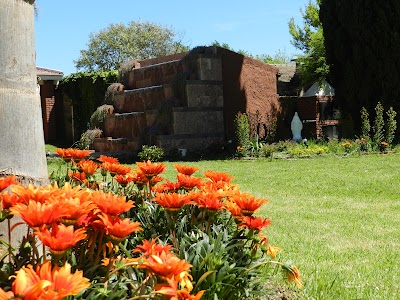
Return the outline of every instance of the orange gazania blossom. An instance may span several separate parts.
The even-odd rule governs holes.
[[[102,155],[100,155],[100,156],[97,160],[103,163],[107,162],[113,164],[119,164],[119,163],[118,159],[113,157]]]
[[[200,169],[201,168],[196,167],[183,165],[175,164],[174,167],[179,173],[190,176],[196,172],[196,171]]]
[[[92,192],[92,201],[97,205],[99,209],[105,213],[112,215],[118,215],[125,212],[129,211],[135,205],[132,200],[126,201],[126,197],[117,195],[110,193],[106,193],[101,190]]]
[[[122,186],[126,186],[126,185],[134,180],[134,177],[132,175],[128,174],[124,175],[116,175],[114,178],[115,181]]]
[[[155,238],[150,241],[146,240],[143,240],[142,244],[133,250],[133,253],[142,253],[142,255],[146,257],[150,255],[158,255],[162,253],[163,252],[169,252],[172,250],[172,246],[168,244],[164,245],[160,243],[156,243],[158,238]]]
[[[90,155],[90,151],[88,150],[84,150],[72,148],[62,149],[64,148],[57,148],[56,151],[58,155],[66,161],[70,161],[72,159],[76,161],[78,161]]]
[[[1,192],[5,189],[11,185],[19,185],[21,184],[17,181],[15,180],[17,179],[16,176],[7,176],[9,177],[1,178],[0,179],[0,192]]]
[[[269,202],[265,199],[256,199],[253,195],[246,193],[240,193],[233,196],[232,199],[240,208],[242,211],[243,215],[247,216],[251,215],[262,205]]]
[[[234,177],[226,173],[220,172],[209,171],[211,170],[204,172],[205,177],[209,178],[211,181],[215,182],[222,181],[228,183],[229,183],[233,178]]]
[[[52,201],[53,198],[58,196],[62,194],[56,185],[55,186],[43,187],[36,187],[31,184],[27,185],[29,186],[16,186],[12,188],[12,192],[22,199],[20,201],[27,204],[30,201],[38,202],[40,203],[44,203],[50,201]]]
[[[295,266],[283,265],[283,270],[286,272],[287,278],[290,281],[294,281],[297,286],[297,287],[302,288],[303,286],[301,279],[300,273],[297,267]]]
[[[66,225],[71,225],[76,224],[77,220],[82,216],[92,211],[97,207],[90,199],[77,197],[73,198],[65,198],[60,204],[63,209],[66,215],[59,220]]]
[[[12,292],[7,294],[12,294],[12,297],[8,298],[0,298],[3,299],[40,299],[43,289],[48,287],[52,284],[49,281],[41,279],[39,275],[34,271],[31,265],[27,267],[23,267],[16,272],[16,275],[12,285]]]
[[[197,197],[194,200],[199,207],[202,208],[210,210],[219,210],[223,207],[223,203],[219,194],[215,193],[199,193]]]
[[[11,213],[19,216],[30,226],[35,228],[40,226],[44,224],[48,225],[59,220],[60,218],[65,216],[66,213],[60,204],[56,202],[52,203],[44,203],[36,202],[31,200],[27,205],[20,203],[10,208]]]
[[[166,165],[162,163],[153,163],[149,160],[146,162],[137,162],[136,165],[137,165],[139,170],[148,178],[158,175],[164,172],[166,168]]]
[[[83,271],[76,271],[75,273],[71,273],[71,266],[68,262],[62,267],[56,266],[52,268],[52,265],[50,261],[46,261],[40,266],[36,268],[36,273],[42,281],[46,281],[50,283],[50,285],[46,286],[42,291],[41,297],[36,299],[59,300],[63,299],[68,296],[76,295],[86,288],[90,286],[90,282],[87,278],[83,277]]]
[[[166,210],[173,211],[179,211],[182,206],[193,203],[192,202],[191,200],[187,195],[175,193],[158,193],[155,198],[152,199],[156,202]]]
[[[203,181],[201,178],[197,178],[192,176],[186,175],[179,173],[177,175],[177,179],[181,186],[181,188],[183,188],[187,190],[190,190],[196,187],[199,188],[203,185]]]
[[[271,220],[267,219],[264,219],[261,217],[246,216],[241,219],[241,223],[239,225],[240,227],[247,228],[251,230],[258,230],[258,231],[265,227],[266,227],[272,223]]]
[[[191,295],[189,291],[185,290],[179,290],[178,287],[178,282],[174,280],[168,279],[167,278],[168,285],[164,284],[159,284],[155,286],[155,291],[151,293],[158,294],[160,294],[165,296],[169,298],[167,299],[174,300],[186,300],[184,299],[193,300],[200,300],[204,294],[205,290],[203,290],[199,291],[196,295]]]
[[[275,258],[277,254],[281,249],[281,248],[268,244],[268,248],[266,254],[272,256],[270,257]]]
[[[149,180],[140,170],[136,170],[133,174],[134,175],[131,175],[135,184],[140,186],[148,183],[149,181]]]
[[[149,270],[156,275],[161,277],[165,279],[174,279],[179,281],[187,275],[183,273],[188,273],[192,265],[186,261],[178,258],[177,256],[170,252],[162,252],[158,255],[151,255],[146,259],[145,259],[143,263],[138,266]]]
[[[53,223],[51,231],[50,232],[46,225],[41,226],[40,229],[35,231],[35,234],[41,241],[45,246],[49,247],[51,252],[55,254],[61,254],[71,247],[75,246],[77,242],[78,242],[86,238],[86,234],[84,229],[80,228],[80,229],[75,230],[73,225],[67,227],[63,224],[56,225],[58,224]]]
[[[22,199],[15,194],[13,193],[11,194],[7,192],[0,194],[0,209],[8,209],[17,204],[17,203],[21,203]]]
[[[113,176],[118,175],[125,175],[132,171],[132,169],[131,168],[118,163],[113,163],[105,162],[101,165]]]
[[[243,216],[242,211],[239,206],[238,207],[236,203],[230,201],[226,201],[225,203],[224,201],[224,208],[230,212],[233,217],[237,219],[242,217]]]
[[[80,170],[88,176],[89,175],[93,175],[99,167],[99,165],[91,160],[81,160],[77,165]]]
[[[171,182],[167,180],[166,181],[166,182],[162,184],[155,186],[152,190],[157,193],[161,193],[176,192],[181,186],[179,182]]]
[[[85,183],[87,180],[85,173],[81,172],[73,171],[68,173],[68,177],[72,179],[75,182],[81,183]]]
[[[118,216],[110,216],[106,214],[99,214],[99,220],[94,221],[92,225],[98,226],[103,229],[110,238],[111,241],[118,243],[120,242],[133,232],[142,230],[140,222],[130,222],[130,218],[122,219]]]
[[[152,177],[149,181],[150,186],[154,186],[158,183],[164,180],[162,177],[158,176],[153,176],[155,177]]]

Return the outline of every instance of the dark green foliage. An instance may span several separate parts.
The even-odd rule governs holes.
[[[324,31],[327,60],[331,67],[330,78],[335,88],[336,98],[344,112],[349,112],[359,130],[360,126],[360,109],[364,106],[368,111],[372,112],[379,99],[385,107],[392,106],[397,112],[400,107],[400,23],[400,1],[396,0],[377,1],[373,0],[354,1],[344,0],[322,0],[320,7],[320,17]]]
[[[386,142],[390,145],[391,145],[394,139],[396,130],[397,128],[396,115],[397,115],[396,111],[394,111],[393,107],[390,107],[388,111],[386,112],[387,116],[386,131]]]
[[[109,72],[77,73],[72,74],[64,78],[60,85],[62,89],[64,97],[66,97],[72,102],[73,110],[75,136],[80,136],[87,128],[91,116],[99,106],[103,104],[106,90],[109,85],[117,80],[117,71],[111,71]]]

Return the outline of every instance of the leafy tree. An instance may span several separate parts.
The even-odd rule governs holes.
[[[272,56],[268,54],[254,55],[244,50],[235,50],[232,48],[226,43],[222,43],[222,44],[217,41],[212,42],[212,46],[215,46],[227,49],[238,53],[246,56],[252,58],[256,59],[268,64],[287,64],[291,62],[291,58],[290,57],[285,51],[281,50],[279,50]]]
[[[360,123],[359,109],[364,106],[371,112],[380,100],[385,108],[392,106],[398,112],[400,105],[400,1],[396,0],[377,1],[373,0],[356,1],[342,0],[322,0],[320,6],[320,17],[324,32],[327,60],[331,67],[330,77],[335,89],[335,95],[343,111],[349,112],[358,128]]]
[[[131,59],[140,60],[188,51],[190,49],[181,43],[181,39],[171,28],[159,25],[149,22],[133,22],[126,24],[111,24],[109,27],[94,34],[90,34],[88,46],[88,50],[81,50],[81,56],[74,62],[77,69],[82,69],[86,71],[104,71],[115,70],[119,68],[121,64]],[[176,40],[177,36],[180,40]]]
[[[296,25],[293,17],[289,22],[289,31],[293,38],[291,42],[293,46],[303,52],[302,54],[298,56],[297,60],[299,67],[300,74],[303,84],[311,84],[317,81],[321,82],[322,80],[326,79],[329,73],[329,67],[326,61],[323,30],[319,17],[319,6],[321,1],[317,0],[317,2],[310,1],[305,7],[305,11],[301,10],[304,22],[303,23],[303,27]]]

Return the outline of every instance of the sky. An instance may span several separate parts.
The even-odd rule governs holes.
[[[293,58],[298,51],[290,44],[291,38],[288,28],[288,23],[292,16],[297,24],[302,24],[301,11],[309,0],[285,0],[281,1],[265,0],[240,1],[234,0],[210,0],[194,1],[172,0],[168,1],[144,0],[140,1],[130,0],[115,0],[111,1],[101,0],[36,0],[37,14],[35,21],[36,66],[62,71],[65,76],[78,71],[75,67],[74,61],[80,57],[80,50],[86,50],[90,34],[96,33],[112,24],[122,23],[127,24],[132,21],[148,21],[173,28],[175,32],[183,35],[183,43],[191,48],[198,46],[207,46],[216,41],[220,43],[227,43],[233,50],[243,50],[254,55],[268,54],[272,56],[280,50]]]

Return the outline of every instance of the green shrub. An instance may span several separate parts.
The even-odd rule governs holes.
[[[142,147],[142,151],[138,153],[138,156],[141,160],[146,161],[148,160],[153,161],[160,161],[164,156],[164,150],[154,145],[153,146],[143,145]]]
[[[396,111],[394,111],[393,107],[389,107],[391,108],[386,112],[387,116],[386,133],[386,142],[390,145],[391,145],[394,139],[396,130],[397,128],[396,115],[397,115]]]
[[[104,127],[103,125],[105,117],[113,112],[113,106],[111,105],[106,105],[106,104],[98,107],[95,112],[91,115],[89,123],[89,129],[100,128],[104,129]]]
[[[93,128],[95,129],[89,129],[81,135],[81,137],[79,141],[79,148],[82,149],[88,150],[89,149],[93,149],[93,142],[95,138],[97,138],[101,137],[102,133],[102,130],[98,128]]]
[[[370,138],[370,127],[369,114],[366,108],[364,107],[362,107],[361,112],[361,138],[368,139]]]
[[[235,132],[236,142],[238,147],[243,148],[247,148],[250,143],[250,126],[248,117],[245,113],[241,113],[239,112],[236,116],[234,122]]]
[[[375,146],[379,147],[380,143],[385,140],[383,139],[385,138],[384,133],[385,129],[384,128],[384,120],[383,115],[384,109],[381,103],[379,101],[375,109],[376,114],[373,129],[373,141],[375,144]]]

